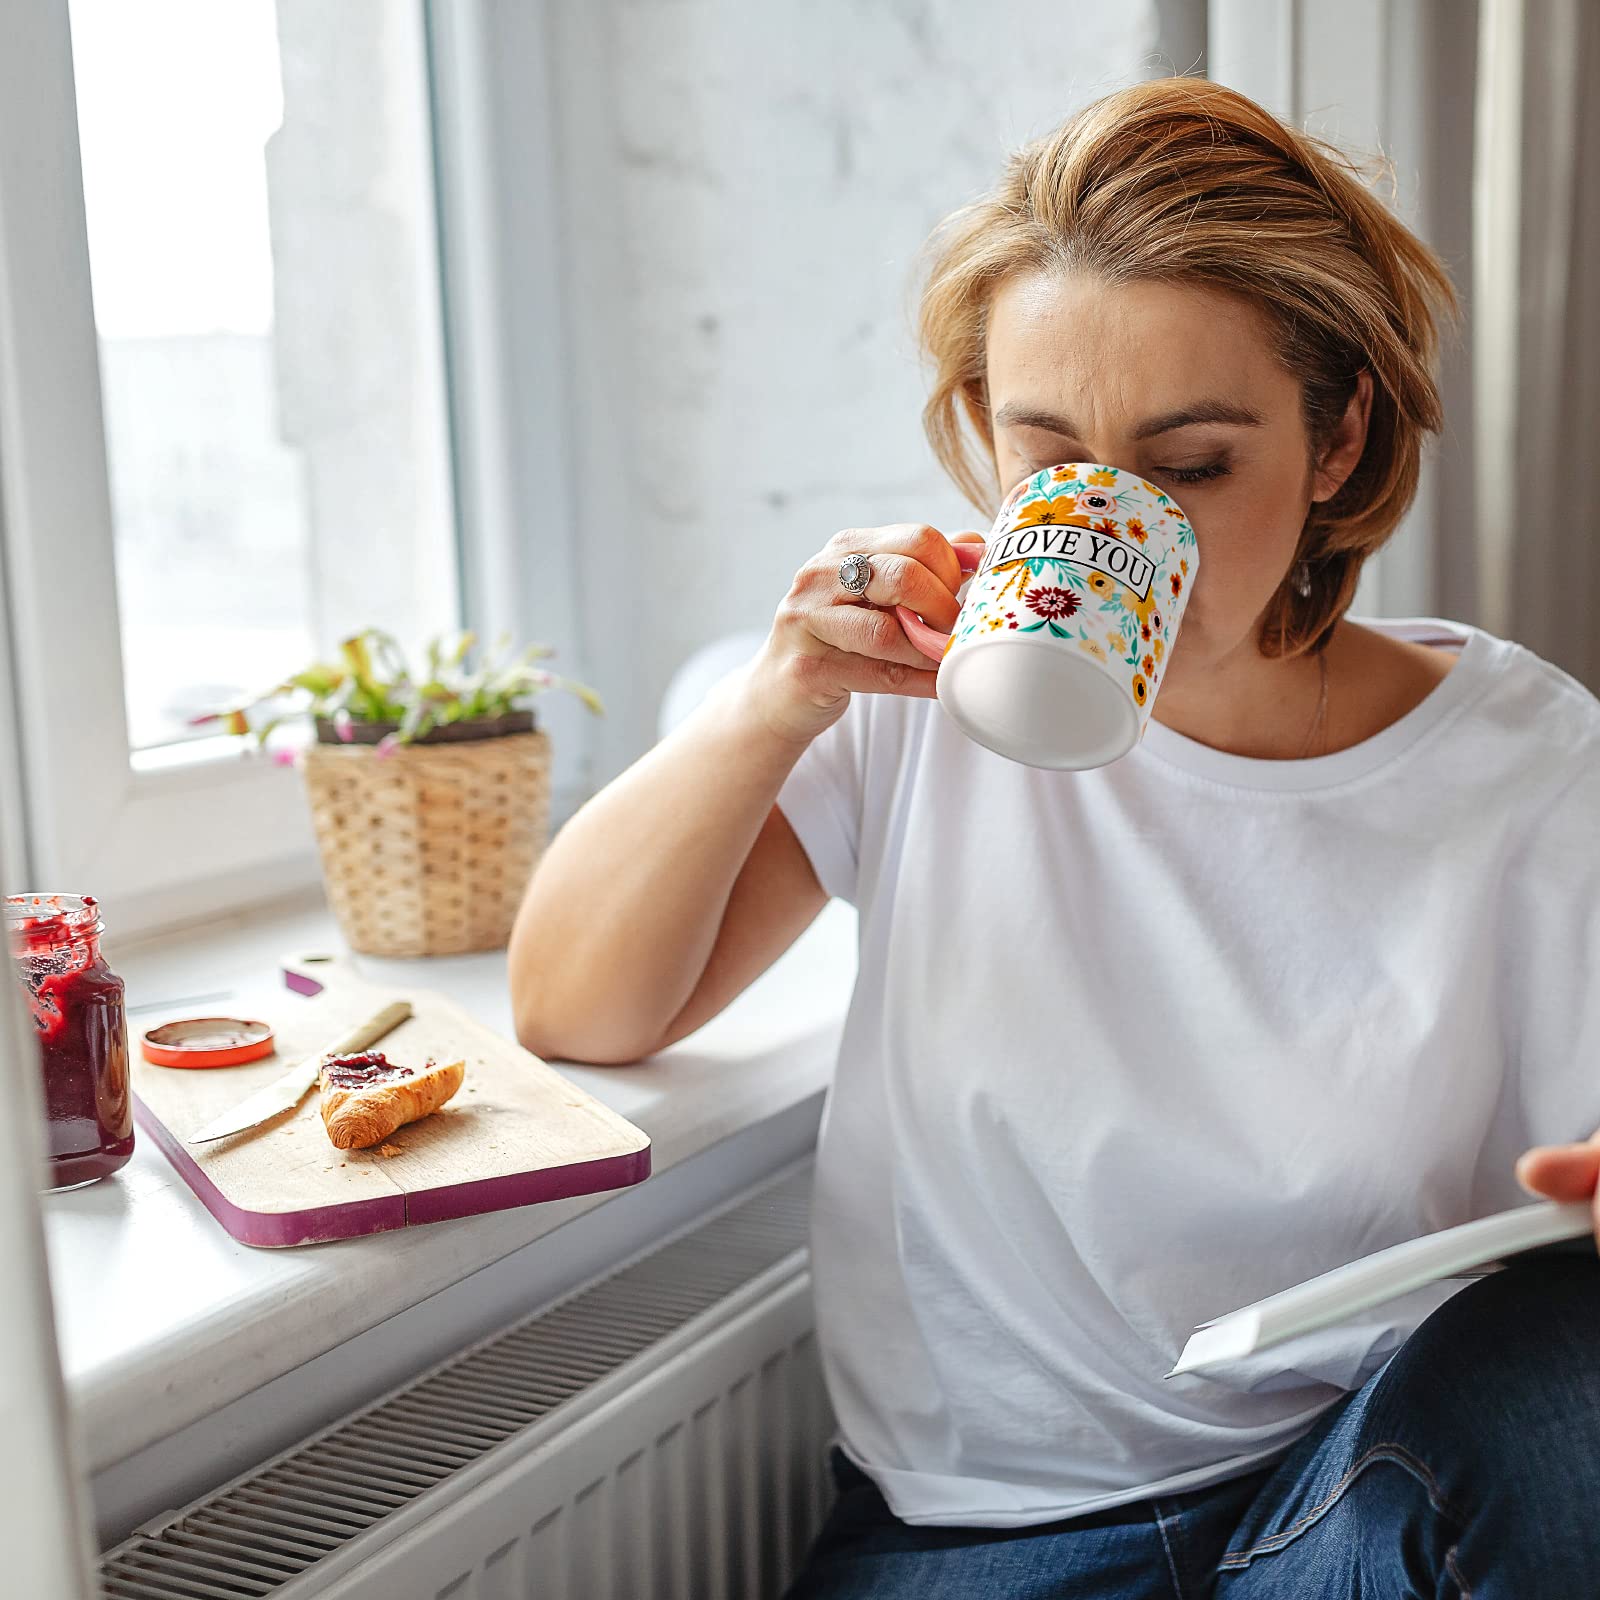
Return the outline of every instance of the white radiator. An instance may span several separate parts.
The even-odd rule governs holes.
[[[833,1425],[815,1352],[805,1247],[811,1169],[808,1162],[538,1315],[493,1336],[189,1506],[144,1528],[102,1558],[101,1583],[110,1600],[522,1600],[761,1600],[781,1594],[832,1498],[824,1456]]]

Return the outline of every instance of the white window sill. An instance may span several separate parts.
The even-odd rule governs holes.
[[[224,767],[235,767],[250,760],[263,765],[272,758],[256,750],[253,744],[233,735],[223,734],[202,737],[131,751],[130,766],[136,774],[188,773],[202,775]]]
[[[132,1161],[112,1180],[43,1199],[62,1360],[86,1471],[103,1472],[529,1245],[582,1215],[634,1194],[650,1209],[652,1185],[680,1164],[818,1098],[829,1078],[855,968],[855,912],[834,901],[786,955],[730,1007],[690,1038],[636,1067],[561,1065],[574,1081],[641,1127],[653,1140],[653,1176],[635,1190],[529,1207],[302,1249],[269,1251],[245,1247],[225,1233],[162,1155],[141,1135]],[[316,905],[258,913],[110,952],[134,1007],[162,1002],[211,1003],[225,993],[256,989],[287,951],[344,950],[327,910]],[[503,953],[417,962],[354,960],[371,979],[441,989],[509,1035],[512,1029]],[[655,1191],[681,1209],[682,1185]],[[664,1204],[663,1234],[681,1223]],[[136,1011],[129,1029],[148,1025]]]

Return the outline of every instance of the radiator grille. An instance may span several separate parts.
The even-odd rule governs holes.
[[[315,1567],[331,1579],[349,1569],[338,1557],[425,1504],[436,1505],[446,1487],[466,1490],[496,1473],[496,1460],[515,1443],[524,1455],[697,1342],[786,1281],[803,1275],[811,1174],[809,1162],[553,1306],[489,1338],[107,1553],[100,1566],[103,1593],[112,1600],[233,1600],[313,1591],[295,1581]],[[796,1557],[820,1508],[822,1416],[813,1415],[798,1436],[802,1449],[816,1456],[816,1470],[783,1487],[784,1550],[736,1558],[759,1569],[759,1588],[769,1588]],[[558,1532],[564,1542],[585,1537],[603,1546],[613,1541],[604,1523],[608,1498],[627,1494],[628,1460],[578,1499]],[[718,1486],[735,1498],[759,1489],[737,1473]],[[761,1373],[739,1384],[744,1405],[760,1403]],[[750,1420],[749,1437],[784,1426],[782,1414]],[[700,1593],[696,1575],[685,1571],[685,1593]],[[780,1414],[787,1403],[776,1389],[773,1402]],[[486,1551],[483,1566],[492,1568],[498,1552]],[[758,1592],[735,1583],[734,1594]]]

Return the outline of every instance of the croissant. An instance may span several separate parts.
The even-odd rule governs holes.
[[[403,1125],[439,1110],[457,1091],[464,1078],[464,1061],[438,1065],[430,1061],[421,1070],[390,1063],[381,1052],[366,1052],[358,1055],[335,1057],[323,1063],[319,1075],[322,1117],[331,1143],[341,1150],[371,1147]]]

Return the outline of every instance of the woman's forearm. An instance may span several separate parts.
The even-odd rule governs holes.
[[[902,630],[893,607],[906,604],[934,626],[953,626],[963,567],[951,542],[927,524],[905,523],[882,528],[842,530],[796,573],[763,647],[749,667],[722,680],[692,716],[585,805],[555,837],[528,885],[510,943],[510,979],[518,1037],[537,1054],[593,1061],[631,1061],[658,1048],[676,1021],[698,1018],[711,1000],[737,989],[727,962],[713,975],[722,982],[688,1010],[712,964],[733,892],[753,852],[784,782],[811,741],[840,719],[857,691],[934,699],[936,672]],[[793,937],[822,892],[807,862],[803,880],[793,871],[797,847],[789,833],[788,863],[733,905],[728,941],[734,980],[757,971],[763,954]],[[841,557],[868,557],[869,582],[860,590],[843,585]]]
[[[771,729],[746,694],[746,673],[724,679],[682,724],[584,805],[551,841],[528,886],[509,945],[510,979],[518,1036],[535,1053],[567,1059],[628,1061],[648,1052],[688,1001],[707,965],[733,886],[786,778],[806,745]]]

